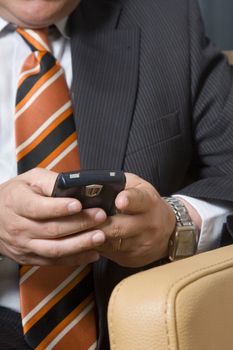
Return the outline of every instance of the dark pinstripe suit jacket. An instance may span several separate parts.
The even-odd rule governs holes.
[[[71,19],[71,38],[73,66],[73,85],[72,90],[79,140],[82,167],[90,169],[98,168],[121,169],[138,174],[152,183],[163,196],[176,192],[181,192],[190,196],[233,201],[233,106],[232,73],[223,56],[217,52],[204,36],[199,10],[195,0],[82,0],[81,5]],[[124,277],[137,270],[122,268],[102,258],[94,267],[100,334],[100,349],[108,349],[106,333],[106,309],[109,296],[114,285]]]

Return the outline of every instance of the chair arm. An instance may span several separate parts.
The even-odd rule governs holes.
[[[134,275],[124,280],[116,286],[111,296],[108,311],[108,322],[110,338],[111,350],[209,350],[232,349],[233,345],[233,245],[212,251],[200,254],[190,258],[151,269]]]
[[[224,53],[226,56],[228,60],[229,64],[233,65],[233,51],[232,50],[230,51],[224,51]]]

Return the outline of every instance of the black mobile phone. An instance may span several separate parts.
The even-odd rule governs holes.
[[[115,206],[115,201],[117,194],[125,188],[125,183],[126,181],[124,171],[95,170],[78,170],[80,171],[65,172],[59,173],[56,180],[52,194],[53,197],[70,197],[78,199],[82,204],[83,209],[95,207],[101,208],[105,211],[107,215],[114,215],[116,211]]]

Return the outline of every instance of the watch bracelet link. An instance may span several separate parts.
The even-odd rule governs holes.
[[[179,226],[192,226],[193,224],[193,223],[190,217],[186,208],[182,202],[178,199],[175,197],[163,197],[164,200],[168,203],[169,203],[172,208],[176,218],[176,225]]]
[[[162,197],[171,207],[175,215],[176,219],[176,227],[169,240],[168,250],[169,256],[169,260],[172,261],[192,256],[196,253],[198,239],[197,236],[197,230],[195,224],[193,223],[185,206],[178,198],[174,197]]]

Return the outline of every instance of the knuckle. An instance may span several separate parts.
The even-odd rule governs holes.
[[[151,233],[154,234],[157,232],[158,228],[159,225],[158,225],[156,221],[153,220],[149,221],[149,219],[146,227],[146,231]]]
[[[43,175],[45,171],[45,169],[41,168],[34,168],[29,171],[29,172],[32,177],[32,178]]]
[[[5,196],[4,200],[4,204],[5,208],[9,209],[10,208],[12,207],[12,202],[13,204],[12,198],[10,193],[7,193]]]
[[[19,225],[15,220],[8,220],[5,225],[5,229],[7,233],[8,233],[11,238],[11,239],[20,237],[21,234],[23,230],[22,229]]]
[[[32,178],[38,175],[39,173],[40,175],[40,169],[38,168],[34,168],[28,171],[30,172],[28,172],[32,177]]]
[[[54,261],[58,261],[62,256],[63,255],[62,252],[61,248],[57,245],[52,245],[48,248],[47,252],[47,256],[48,258],[52,258]]]
[[[9,240],[9,243],[11,247],[16,249],[17,251],[20,245],[20,240],[18,235],[12,236],[12,234]]]
[[[84,217],[79,223],[79,231],[83,231],[87,229],[87,228],[91,226],[90,224],[91,220],[89,219],[88,221],[88,218]]]
[[[64,215],[64,211],[65,211],[64,207],[60,207],[57,205],[58,206],[54,206],[53,209],[53,215],[57,217],[59,217],[63,215]]]
[[[151,196],[152,205],[156,206],[154,207],[161,206],[161,197],[156,194],[155,194]]]
[[[60,225],[58,223],[54,222],[51,222],[47,225],[46,230],[46,234],[50,237],[55,237],[60,235]]]
[[[15,203],[14,196],[14,190],[10,187],[12,186],[7,186],[4,192],[4,188],[3,190],[4,194],[3,196],[4,200],[4,206],[8,209],[12,208],[14,201]]]
[[[77,244],[77,249],[78,251],[82,251],[86,249],[90,244],[87,244],[91,242],[90,238],[87,238],[86,234],[85,237],[77,237],[79,238]]]
[[[37,213],[38,211],[35,205],[31,203],[28,203],[27,208],[27,215],[32,218],[36,218],[37,217]]]
[[[8,249],[12,257],[13,255],[14,259],[15,260],[19,262],[23,262],[22,258],[23,259],[27,259],[26,258],[29,253],[27,249],[20,244],[20,242],[16,240],[13,240],[10,244],[9,246],[8,244]]]
[[[15,248],[12,252],[13,255],[15,260],[19,262],[21,264],[27,264],[28,262],[28,257],[26,253],[21,251],[22,250],[16,249]]]
[[[121,237],[125,235],[123,231],[121,226],[119,224],[115,223],[112,226],[112,237],[115,238]]]

